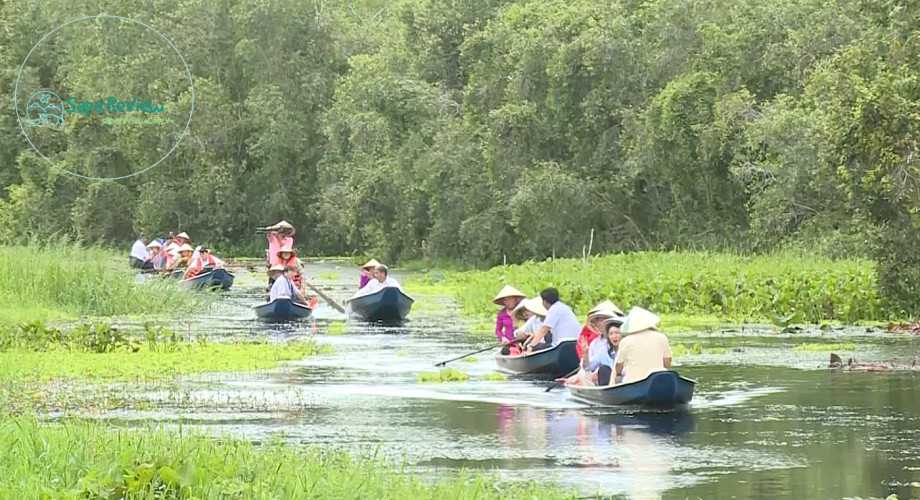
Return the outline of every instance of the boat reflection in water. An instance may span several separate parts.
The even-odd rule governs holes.
[[[672,468],[679,454],[677,441],[682,434],[692,431],[694,427],[692,414],[687,410],[666,412],[632,411],[601,409],[546,409],[523,406],[497,405],[498,446],[528,450],[531,457],[543,456],[544,473],[563,487],[575,487],[585,494],[617,495],[626,493],[629,498],[660,498],[663,492],[675,486]],[[616,484],[615,491],[610,491],[610,484]],[[618,476],[612,480],[611,474]]]

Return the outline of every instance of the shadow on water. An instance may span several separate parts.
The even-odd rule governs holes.
[[[493,353],[487,352],[446,365],[470,377],[463,382],[425,383],[417,375],[440,370],[433,364],[488,345],[493,339],[470,339],[469,324],[456,315],[456,305],[447,297],[413,295],[420,305],[401,326],[368,324],[344,316],[320,300],[311,321],[270,326],[257,322],[251,308],[262,299],[263,277],[239,273],[233,288],[210,310],[178,327],[182,331],[218,338],[242,333],[281,339],[311,337],[333,347],[333,353],[304,359],[266,374],[227,375],[217,380],[194,380],[173,391],[141,390],[147,409],[112,411],[102,417],[124,426],[152,419],[172,425],[192,422],[210,432],[227,432],[262,443],[279,430],[292,442],[334,446],[356,451],[379,445],[382,454],[432,472],[468,467],[495,469],[508,481],[548,480],[576,488],[584,495],[625,495],[631,498],[807,498],[884,497],[895,492],[903,498],[918,497],[920,488],[920,400],[913,372],[869,373],[827,371],[827,351],[798,349],[805,343],[851,342],[853,346],[841,354],[867,361],[916,355],[920,340],[854,330],[784,334],[769,333],[675,335],[671,342],[704,343],[703,353],[676,358],[675,369],[698,382],[690,408],[666,412],[591,407],[573,400],[564,387],[545,392],[548,383],[520,378],[489,382],[486,375],[497,371]],[[309,264],[308,278],[340,302],[355,290],[357,270]],[[345,321],[343,334],[327,334],[329,323]]]

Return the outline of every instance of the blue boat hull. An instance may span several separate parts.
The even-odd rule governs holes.
[[[406,318],[410,311],[414,300],[396,287],[386,287],[374,293],[362,297],[354,298],[349,301],[351,311],[363,320],[371,322],[392,322],[401,321]]]
[[[645,379],[625,384],[604,387],[571,385],[566,386],[573,397],[579,401],[594,405],[608,406],[635,405],[660,408],[672,408],[676,406],[688,404],[692,399],[696,381],[682,377],[675,370],[666,370],[653,373]]]
[[[294,321],[308,318],[312,313],[313,309],[306,305],[295,302],[288,298],[278,298],[273,301],[263,304],[258,305],[253,308],[258,318],[264,321]]]
[[[187,288],[219,287],[226,291],[231,287],[234,281],[234,275],[221,268],[202,273],[190,279],[185,279],[180,281],[180,285]]]
[[[567,375],[578,367],[579,360],[577,354],[575,340],[564,340],[552,348],[525,355],[511,356],[496,354],[495,358],[499,371],[514,375],[533,375],[545,378],[554,378]]]

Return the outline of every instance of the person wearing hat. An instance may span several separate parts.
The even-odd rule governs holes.
[[[200,272],[206,268],[218,268],[223,267],[224,262],[211,254],[208,247],[204,246],[199,246],[197,249],[199,253],[197,257],[193,253],[192,261],[185,273],[184,279],[189,279],[197,276]]]
[[[266,250],[268,265],[280,264],[286,265],[278,261],[277,252],[282,248],[293,248],[294,244],[294,240],[293,236],[296,232],[294,226],[283,220],[273,225],[265,227],[268,245],[268,249]]]
[[[368,282],[365,286],[360,289],[352,296],[345,301],[349,302],[354,299],[375,293],[384,288],[390,287],[394,287],[402,290],[400,283],[394,278],[388,276],[388,266],[381,264],[375,267],[373,275],[373,279]]]
[[[191,261],[194,249],[187,243],[177,248],[176,251],[177,256],[167,268],[171,270],[176,269],[183,269],[187,268]]]
[[[162,245],[159,241],[155,240],[146,245],[149,255],[144,264],[145,266],[149,263],[152,268],[158,271],[164,269],[166,262],[166,253],[163,249]]]
[[[522,326],[514,331],[514,338],[517,342],[525,340],[536,332],[542,324],[547,312],[543,305],[540,296],[529,299],[522,300],[515,308],[512,312],[513,319],[525,322]],[[504,355],[518,355],[521,351],[516,341],[505,345],[500,352]]]
[[[578,340],[576,343],[576,351],[579,358],[583,357],[587,350],[587,346],[597,338],[602,333],[603,329],[601,323],[602,319],[599,319],[593,323],[590,320],[591,316],[598,311],[613,311],[622,316],[626,315],[615,304],[608,300],[604,300],[587,312],[587,319],[579,334]]]
[[[373,273],[376,267],[381,264],[377,260],[372,258],[366,263],[361,267],[360,279],[359,284],[359,290],[365,286],[373,277]]]
[[[293,283],[293,277],[298,270],[296,266],[291,265],[283,266],[283,274],[277,277],[270,290],[269,297],[269,302],[281,298],[287,298],[306,305],[307,301],[304,295]]]
[[[558,290],[552,286],[539,292],[547,312],[546,318],[538,330],[528,342],[526,352],[531,352],[549,348],[567,340],[577,340],[582,325],[574,314],[569,306],[560,300]]]
[[[514,341],[514,321],[511,314],[520,302],[526,299],[526,295],[510,285],[505,285],[493,299],[493,303],[502,307],[496,315],[495,334],[498,339],[504,346]]]
[[[661,317],[641,307],[634,306],[630,311],[620,329],[623,337],[616,355],[614,371],[614,381],[619,375],[624,374],[622,383],[629,383],[644,379],[653,372],[671,368],[672,353],[667,336],[656,329]]]
[[[168,238],[169,242],[166,246],[167,251],[171,253],[174,260],[179,257],[178,252],[179,248],[186,244],[190,244],[190,238],[186,232],[182,232],[175,236],[171,231]]]
[[[277,279],[284,271],[284,266],[279,264],[275,264],[271,266],[268,272],[269,274],[269,279],[268,286],[266,289],[266,300],[268,300],[272,288]]]
[[[304,267],[302,261],[297,256],[296,251],[291,247],[287,246],[283,246],[276,252],[276,264],[280,265],[283,267],[290,266],[294,266],[297,270],[292,279],[295,286],[302,292],[304,287],[302,277]]]
[[[594,311],[587,320],[601,333],[591,342],[580,362],[580,369],[578,373],[567,379],[558,379],[572,385],[596,385],[605,386],[609,384],[614,367],[614,362],[621,339],[620,327],[625,319],[622,314],[610,309]]]

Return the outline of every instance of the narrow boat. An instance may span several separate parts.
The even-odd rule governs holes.
[[[503,355],[498,352],[495,356],[499,371],[513,375],[532,375],[555,378],[567,375],[578,367],[579,360],[576,349],[576,340],[561,340],[557,345],[550,348],[528,354],[514,355]]]
[[[655,371],[644,379],[626,384],[600,387],[594,386],[566,385],[573,398],[584,403],[601,406],[611,406],[634,405],[659,408],[671,408],[689,403],[693,396],[695,381],[682,377],[674,370]]]
[[[184,279],[180,281],[180,285],[187,288],[219,287],[226,291],[231,287],[234,281],[234,275],[221,268],[217,268],[209,271],[201,273],[194,277],[189,279]]]
[[[381,289],[373,293],[350,299],[348,302],[352,312],[365,321],[374,322],[394,322],[401,321],[406,318],[410,311],[414,300],[399,288],[390,286]]]
[[[310,304],[306,305],[296,302],[289,298],[278,298],[272,301],[252,307],[259,319],[267,322],[282,321],[294,321],[308,318],[312,313],[316,300],[315,296]]]

